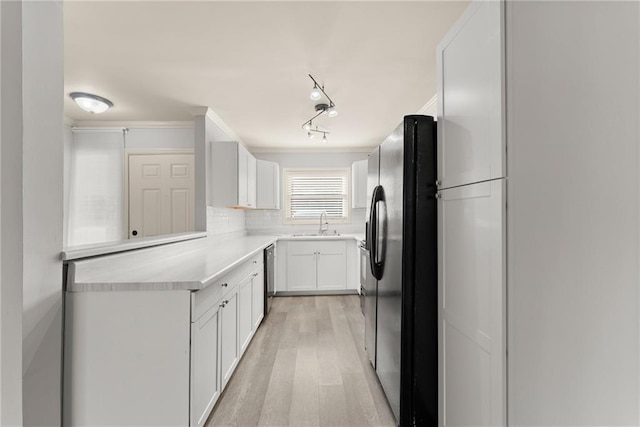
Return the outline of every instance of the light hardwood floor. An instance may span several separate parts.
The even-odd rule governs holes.
[[[394,426],[392,413],[364,350],[364,319],[360,310],[358,295],[344,296],[284,297],[275,298],[271,311],[260,327],[207,422],[206,427],[224,426]]]

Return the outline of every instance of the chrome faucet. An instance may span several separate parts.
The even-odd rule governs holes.
[[[329,226],[328,219],[326,211],[323,211],[320,215],[320,222],[319,233],[320,235],[324,235],[328,230]],[[324,223],[323,220],[323,216],[324,218]]]

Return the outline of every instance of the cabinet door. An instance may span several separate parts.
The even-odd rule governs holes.
[[[312,242],[302,242],[292,241],[288,243],[287,256],[287,290],[291,291],[302,290],[312,290],[316,289],[316,244]]]
[[[439,188],[447,188],[501,177],[505,177],[504,96],[503,48],[503,2],[493,1],[479,1],[472,4],[441,42],[437,48],[438,100],[438,178],[441,183]]]
[[[347,286],[347,266],[346,241],[334,241],[330,242],[317,242],[317,289],[345,289]]]
[[[237,328],[238,302],[238,296],[237,291],[227,295],[221,305],[220,314],[220,342],[221,390],[225,386],[234,370],[238,360],[238,332]]]
[[[197,320],[191,324],[191,376],[190,426],[203,426],[219,396],[220,390],[220,383],[218,375],[218,343],[219,309],[217,304],[206,312]]]
[[[256,195],[257,187],[256,177],[257,169],[256,160],[254,156],[249,153],[248,152],[247,161],[247,207],[255,208],[257,204]]]
[[[264,309],[265,283],[264,270],[265,269],[261,268],[253,274],[252,281],[252,322],[254,331],[257,329],[263,317]]]
[[[367,208],[367,180],[368,164],[367,160],[353,162],[352,169],[352,208]]]
[[[238,330],[240,349],[239,354],[243,353],[250,340],[252,329],[252,276],[248,276],[239,284],[238,297],[239,301],[238,302],[239,311],[238,320]]]
[[[504,179],[487,182],[440,191],[441,198],[438,207],[438,221],[440,225],[438,239],[439,357],[440,371],[439,386],[440,406],[439,417],[444,426],[475,425],[506,425],[506,414],[505,301],[505,226]]]
[[[257,208],[262,209],[280,209],[279,198],[280,185],[279,182],[279,167],[278,163],[257,159]]]
[[[238,176],[237,180],[238,184],[237,188],[238,198],[238,206],[247,207],[249,202],[248,185],[249,172],[248,168],[249,164],[249,153],[243,146],[238,144],[237,172]]]

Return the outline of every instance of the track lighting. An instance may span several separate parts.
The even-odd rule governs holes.
[[[316,127],[315,129],[309,129],[307,133],[307,135],[309,139],[313,139],[316,133],[322,134],[323,136],[321,141],[324,143],[328,142],[327,136],[325,136],[331,132],[320,130]]]
[[[316,113],[312,118],[303,123],[302,128],[307,131],[308,136],[311,140],[313,136],[312,132],[323,133],[322,142],[327,142],[326,134],[330,132],[318,130],[318,127],[312,130],[313,120],[322,115],[325,114],[330,117],[335,117],[338,113],[335,107],[335,104],[324,90],[324,86],[320,85],[313,77],[310,73],[309,75],[314,84],[311,93],[310,98],[315,101],[320,101],[324,95],[327,102],[320,102],[314,106]]]
[[[97,114],[102,113],[106,111],[114,105],[110,100],[96,95],[82,92],[73,92],[68,95],[83,109],[88,112]]]

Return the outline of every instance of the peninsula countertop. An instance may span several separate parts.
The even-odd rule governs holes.
[[[325,236],[255,235],[212,236],[158,246],[68,262],[67,292],[105,291],[125,291],[198,290],[202,289],[278,240],[295,240],[318,239],[335,240],[360,239],[359,234],[348,234],[337,236]]]
[[[172,290],[198,290],[204,288],[229,271],[276,241],[276,235],[250,235],[221,238],[213,236],[192,240],[88,259],[69,262],[67,285],[67,291],[73,292],[96,291]]]

